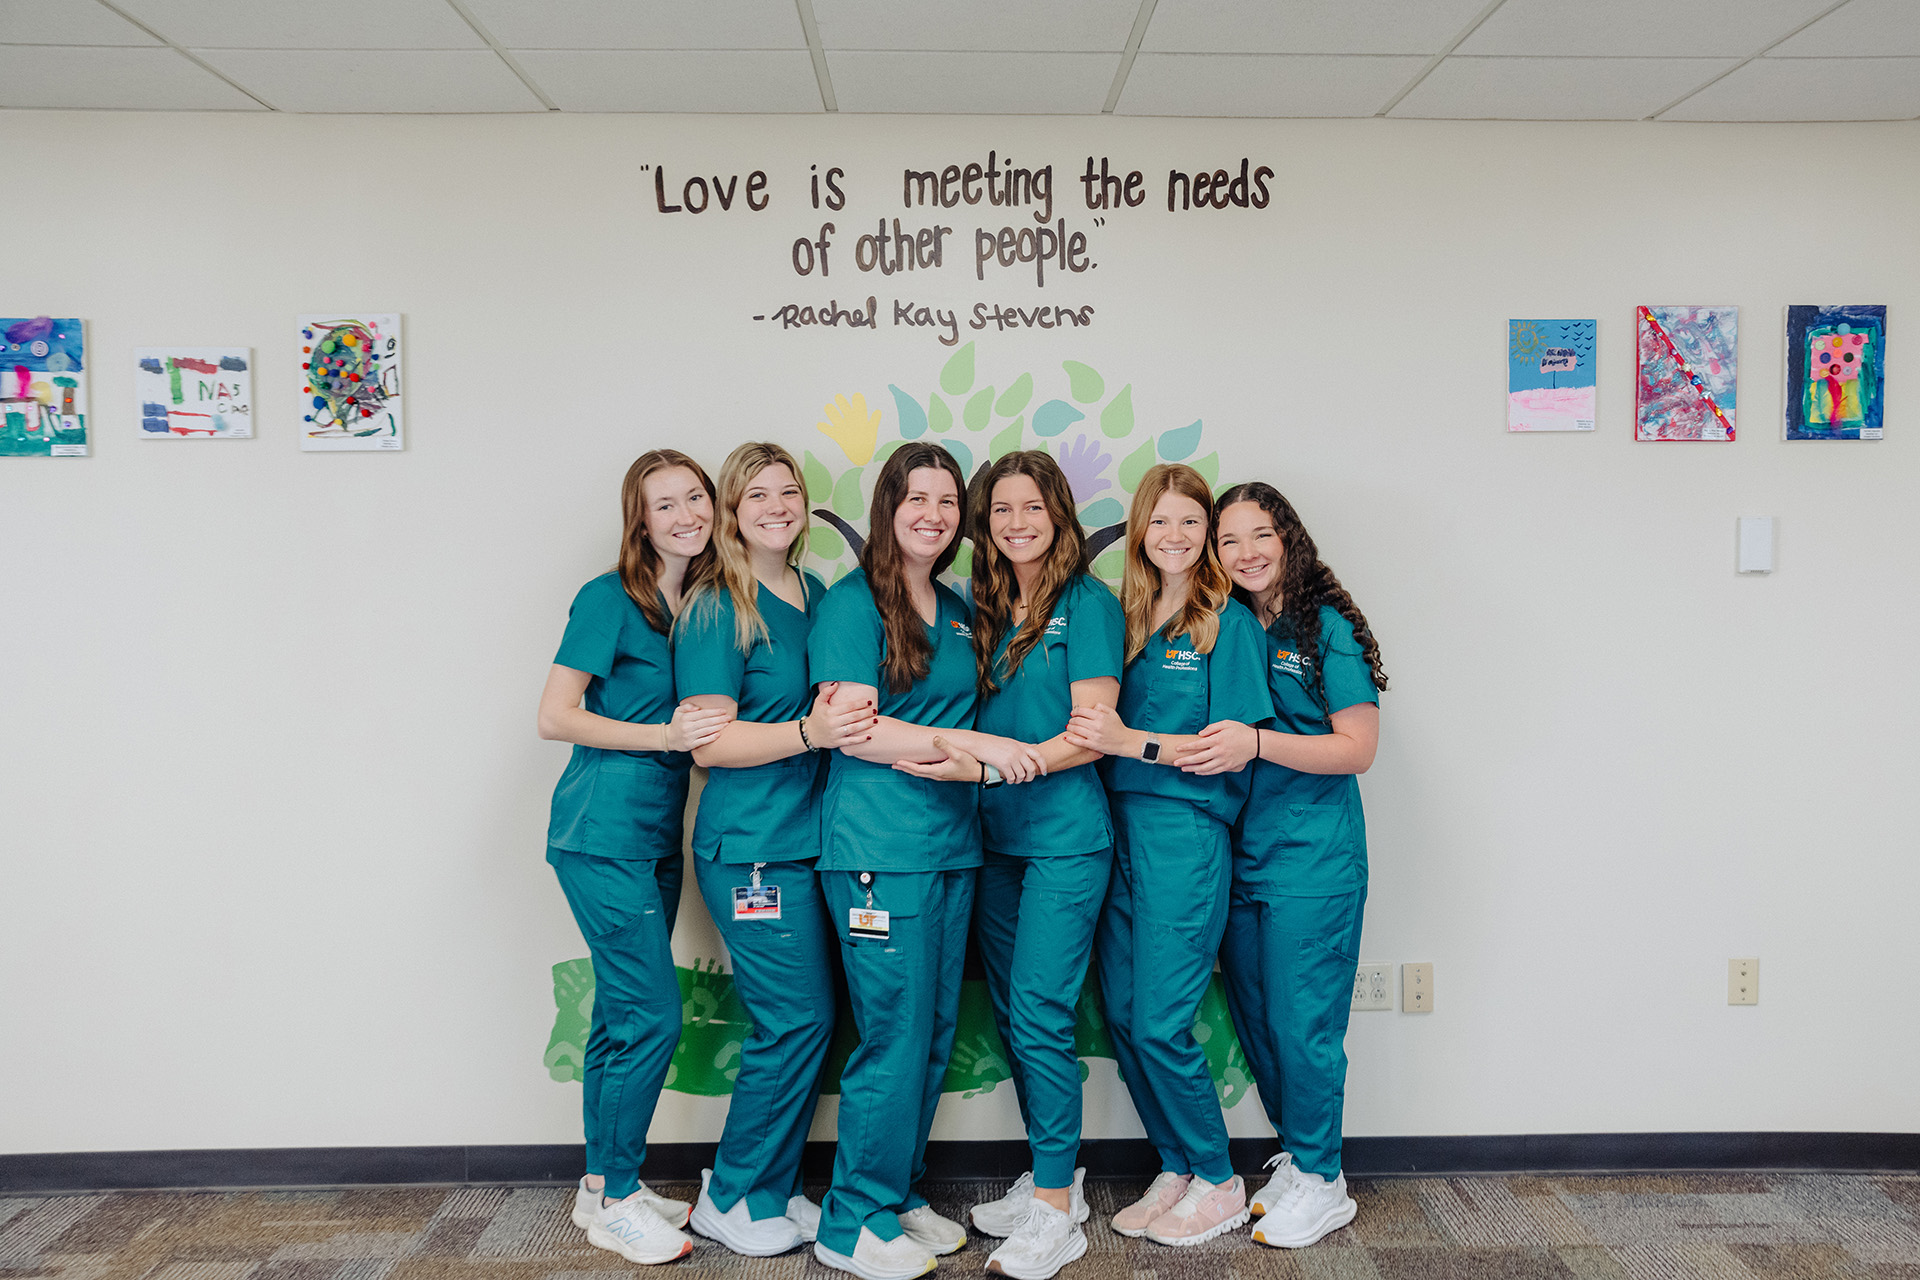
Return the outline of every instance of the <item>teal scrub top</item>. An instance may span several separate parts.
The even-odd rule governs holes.
[[[823,871],[941,871],[976,867],[982,863],[975,785],[930,781],[836,751],[832,755],[821,811],[822,854],[817,867]],[[815,683],[838,681],[865,684],[878,689],[878,713],[913,724],[941,728],[973,728],[976,702],[975,668],[967,608],[955,592],[936,581],[937,621],[927,629],[932,651],[930,674],[903,693],[892,693],[880,667],[885,653],[884,628],[863,570],[856,570],[835,584],[820,603],[808,642],[810,676]]]
[[[1209,724],[1224,720],[1263,725],[1274,714],[1266,682],[1260,678],[1265,646],[1263,633],[1249,609],[1230,599],[1220,614],[1218,636],[1210,653],[1197,653],[1188,635],[1169,641],[1161,629],[1150,636],[1143,650],[1125,668],[1117,710],[1128,728],[1167,734],[1197,734]],[[1238,816],[1248,794],[1250,770],[1206,776],[1188,773],[1168,764],[1108,756],[1100,763],[1109,791],[1186,800],[1222,823],[1231,824]]]
[[[1235,882],[1256,896],[1323,896],[1350,892],[1368,883],[1364,821],[1357,776],[1302,773],[1264,760],[1254,761],[1250,798],[1234,831]],[[1331,713],[1359,704],[1379,701],[1370,667],[1348,621],[1331,607],[1321,606],[1318,657],[1298,653],[1282,618],[1268,631],[1265,664],[1279,732],[1320,736],[1331,732]],[[1315,666],[1324,674],[1324,701],[1316,690]]]
[[[748,654],[736,646],[734,597],[724,590],[703,595],[686,606],[677,624],[674,651],[676,687],[680,698],[719,694],[736,700],[738,720],[759,723],[789,723],[802,717],[810,707],[807,647],[815,609],[827,589],[814,574],[801,573],[806,610],[798,610],[760,583],[755,600],[770,637],[756,640]],[[820,762],[816,753],[806,751],[752,768],[712,768],[699,802],[692,845],[696,856],[729,864],[811,860],[819,855],[817,803]]]
[[[577,745],[555,789],[550,812],[548,848],[626,860],[656,859],[680,854],[691,758],[685,753],[606,750]],[[590,674],[583,705],[587,711],[612,719],[638,723],[669,722],[676,706],[670,638],[653,630],[614,572],[590,580],[577,594],[554,663]]]
[[[1081,574],[1062,591],[1043,635],[1010,679],[997,667],[1000,689],[980,703],[977,729],[1028,743],[1040,743],[1063,732],[1072,711],[1071,682],[1122,675],[1125,664],[1125,623],[1119,602],[1110,589],[1093,577]],[[1063,856],[1097,852],[1113,844],[1106,796],[1095,768],[1084,766],[1036,778],[1027,784],[998,786],[982,793],[980,811],[984,846],[996,852],[1021,856]],[[1018,628],[1010,628],[998,644],[994,662],[1001,664]]]

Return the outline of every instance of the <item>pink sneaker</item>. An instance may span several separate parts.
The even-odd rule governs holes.
[[[1197,1245],[1237,1228],[1250,1220],[1244,1183],[1236,1174],[1228,1182],[1216,1185],[1194,1176],[1178,1201],[1147,1228],[1146,1237],[1158,1243],[1174,1246]]]
[[[1174,1206],[1186,1192],[1191,1176],[1164,1171],[1158,1175],[1142,1198],[1110,1218],[1110,1226],[1118,1234],[1130,1237],[1144,1236],[1151,1224]]]

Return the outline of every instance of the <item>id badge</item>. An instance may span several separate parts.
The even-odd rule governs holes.
[[[733,887],[733,917],[736,921],[757,919],[776,920],[781,919],[780,894],[779,885],[750,885]]]
[[[850,937],[886,940],[890,937],[890,916],[887,910],[856,906],[849,908],[848,932]]]

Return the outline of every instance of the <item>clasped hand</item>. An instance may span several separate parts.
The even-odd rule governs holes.
[[[935,748],[943,753],[941,758],[931,761],[902,760],[895,763],[893,769],[930,780],[961,782],[980,782],[983,778],[982,760],[999,771],[1006,782],[1017,784],[1027,782],[1046,773],[1046,763],[1037,748],[1014,740],[988,736],[980,754],[976,756],[955,744],[942,735],[935,735],[932,741]]]

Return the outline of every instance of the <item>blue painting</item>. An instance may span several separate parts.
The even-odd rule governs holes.
[[[1883,305],[1787,306],[1786,351],[1785,435],[1788,440],[1869,440],[1883,438],[1884,367],[1887,307]]]
[[[1516,432],[1553,431],[1593,431],[1595,426],[1597,387],[1595,356],[1596,321],[1591,319],[1514,320],[1509,320],[1509,371],[1508,430]]]
[[[87,455],[87,409],[83,327],[80,319],[40,317],[0,319],[0,456],[83,457]]]

